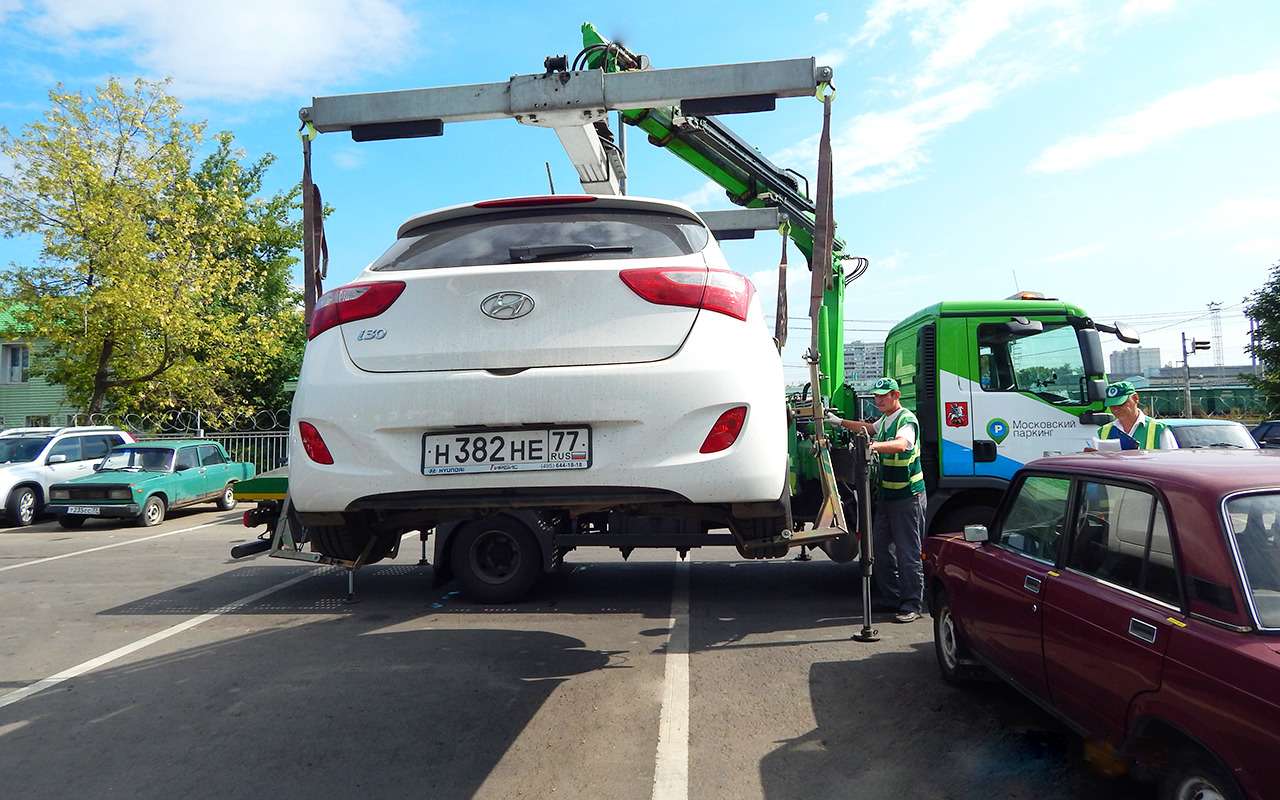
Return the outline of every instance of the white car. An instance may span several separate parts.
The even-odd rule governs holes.
[[[643,198],[560,195],[480,202],[417,216],[400,227],[395,244],[348,285],[325,293],[317,302],[292,413],[289,495],[314,548],[331,557],[367,563],[392,554],[402,531],[436,529],[437,571],[452,569],[472,597],[497,600],[519,596],[553,560],[551,531],[569,534],[605,532],[625,514],[661,518],[675,531],[730,527],[739,538],[779,533],[786,526],[787,422],[781,361],[749,279],[732,271],[704,222],[685,205]]]
[[[4,506],[6,519],[13,526],[29,526],[45,507],[50,485],[90,474],[94,464],[102,459],[114,446],[135,441],[129,434],[109,426],[83,426],[79,427],[33,427],[8,429],[0,432],[0,496],[5,498]]]

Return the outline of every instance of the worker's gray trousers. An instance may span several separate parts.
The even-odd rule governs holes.
[[[878,591],[885,600],[896,605],[899,611],[922,612],[923,588],[923,570],[921,561],[922,539],[927,501],[924,492],[910,498],[876,502],[873,525],[875,557],[874,576]]]

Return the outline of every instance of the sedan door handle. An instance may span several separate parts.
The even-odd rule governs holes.
[[[1154,644],[1157,636],[1157,630],[1156,626],[1136,618],[1131,618],[1129,622],[1128,633],[1135,638],[1150,644]]]
[[[1030,576],[1026,576],[1024,580],[1024,589],[1035,594],[1039,594],[1042,586],[1042,581],[1036,577]]]

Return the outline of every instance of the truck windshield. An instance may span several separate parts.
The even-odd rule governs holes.
[[[7,437],[0,439],[0,463],[10,463],[29,462],[37,458],[50,440],[50,437]]]
[[[98,471],[113,471],[115,470],[168,472],[173,451],[166,448],[120,448],[112,451],[101,463]]]
[[[394,271],[560,260],[595,260],[672,257],[697,253],[706,247],[710,236],[707,227],[687,217],[655,211],[625,210],[566,211],[562,209],[532,209],[460,218],[425,224],[409,231],[372,265],[373,270]]]
[[[1045,323],[1043,331],[1021,334],[1011,333],[1004,324],[983,324],[978,326],[978,335],[981,387],[987,392],[1029,392],[1054,404],[1081,404],[1085,402],[1082,377],[1086,376],[1075,328],[1065,323]]]
[[[1268,493],[1238,498],[1227,503],[1227,512],[1232,534],[1241,560],[1244,573],[1260,625],[1269,628],[1280,628],[1280,493]]]

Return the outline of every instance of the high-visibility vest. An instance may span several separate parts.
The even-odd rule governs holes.
[[[920,427],[917,417],[909,410],[903,407],[890,424],[882,425],[875,439],[881,442],[890,441],[897,438],[899,429],[904,425],[912,425],[916,431],[915,442],[911,450],[896,454],[879,454],[880,476],[880,496],[882,500],[906,499],[925,491],[925,485],[920,457]]]
[[[1112,422],[1104,424],[1099,430],[1098,435],[1099,440],[1118,439],[1122,442],[1122,449],[1160,449],[1162,436],[1168,426],[1149,417],[1145,417],[1142,421],[1137,424],[1131,434],[1126,434]],[[1134,443],[1130,446],[1125,447],[1130,442]]]

